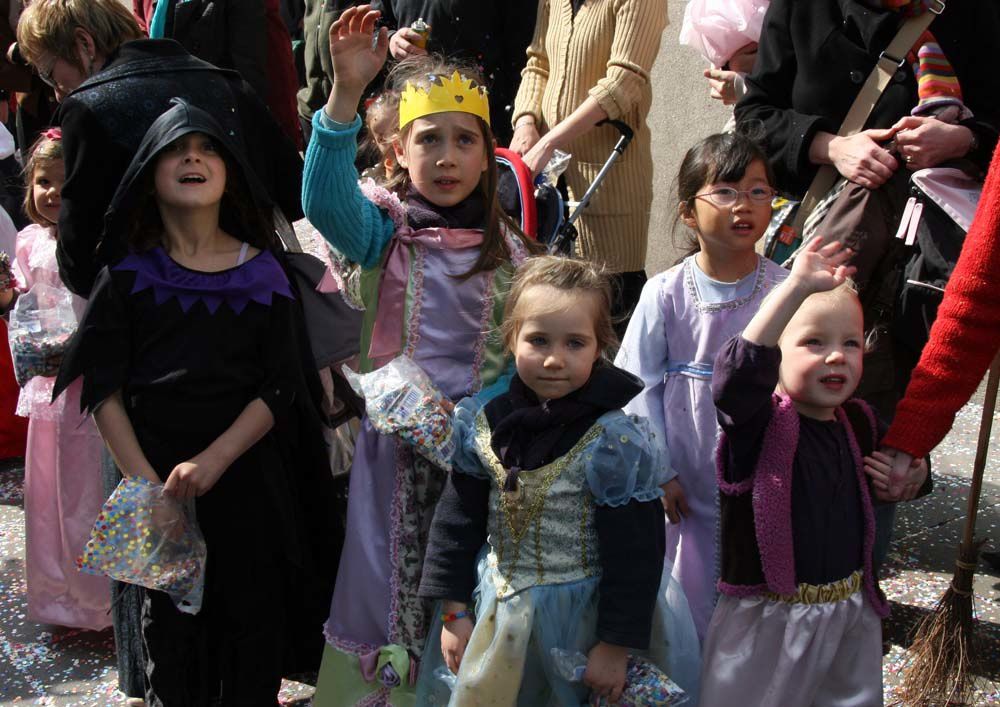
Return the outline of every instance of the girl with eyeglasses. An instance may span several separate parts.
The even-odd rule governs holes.
[[[720,134],[707,137],[688,151],[678,173],[678,216],[691,240],[689,254],[673,267],[650,280],[645,286],[622,342],[615,364],[641,377],[645,390],[624,407],[627,412],[648,418],[667,449],[662,475],[663,504],[670,523],[667,532],[667,556],[691,606],[699,637],[703,639],[715,604],[719,562],[717,540],[718,513],[715,452],[719,431],[711,390],[713,359],[724,343],[743,329],[758,309],[763,298],[787,275],[783,269],[756,253],[755,246],[764,233],[771,217],[772,177],[763,153],[749,138],[738,134]]]

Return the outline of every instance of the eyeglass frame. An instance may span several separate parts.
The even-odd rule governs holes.
[[[721,187],[710,192],[694,195],[693,199],[703,198],[707,199],[713,204],[719,207],[724,208],[730,207],[736,205],[744,195],[751,203],[760,204],[768,203],[774,199],[778,192],[771,187],[756,186],[747,190],[739,190],[732,187]],[[722,192],[735,192],[735,197],[731,202],[725,203],[720,203],[715,196]],[[769,193],[767,200],[757,200],[750,193],[758,189],[766,189]]]
[[[43,71],[41,67],[37,64],[34,65],[35,70],[39,77],[45,84],[54,89],[58,88],[55,81],[52,77],[56,62],[58,61],[58,57],[54,57],[49,64],[47,69]]]

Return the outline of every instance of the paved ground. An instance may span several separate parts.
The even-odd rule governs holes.
[[[61,630],[28,622],[24,615],[22,467],[8,463],[0,467],[0,705],[48,705],[62,707],[104,706],[116,703],[113,645],[109,634]],[[955,429],[934,455],[936,489],[930,498],[902,507],[884,588],[893,602],[893,616],[887,628],[894,645],[884,665],[887,701],[892,699],[913,622],[926,613],[947,587],[952,571],[955,551],[961,532],[981,407],[979,395],[960,414]],[[1000,571],[982,562],[976,583],[979,634],[984,640],[985,673],[992,679],[1000,678]],[[992,540],[994,550],[1000,547],[1000,428],[998,423],[986,478],[978,528],[979,534]],[[281,699],[287,704],[308,705],[309,687],[296,683],[286,683]],[[1000,704],[1000,691],[986,679],[975,704]]]

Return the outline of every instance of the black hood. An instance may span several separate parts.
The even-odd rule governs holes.
[[[212,138],[222,150],[227,164],[227,181],[240,180],[245,188],[239,191],[249,196],[255,208],[264,214],[272,210],[272,202],[248,162],[239,142],[224,130],[211,114],[181,98],[170,99],[171,107],[158,117],[148,129],[118,187],[105,215],[105,235],[114,238],[122,238],[135,218],[135,210],[142,200],[147,171],[155,167],[155,157],[171,143],[190,133],[202,133]],[[236,210],[223,207],[220,214],[220,226],[236,237],[245,239],[247,228]]]

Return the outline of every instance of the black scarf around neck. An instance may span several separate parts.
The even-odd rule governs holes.
[[[585,385],[562,398],[541,402],[516,374],[513,378],[508,393],[499,396],[485,406],[485,414],[492,430],[491,448],[508,471],[508,482],[515,483],[518,471],[536,469],[553,461],[569,451],[602,414],[619,409],[643,390],[642,381],[635,376],[608,363],[599,362]]]
[[[431,203],[411,185],[406,194],[406,206],[408,225],[415,230],[426,228],[484,228],[486,220],[486,200],[478,188],[461,202],[451,207],[441,207]]]

